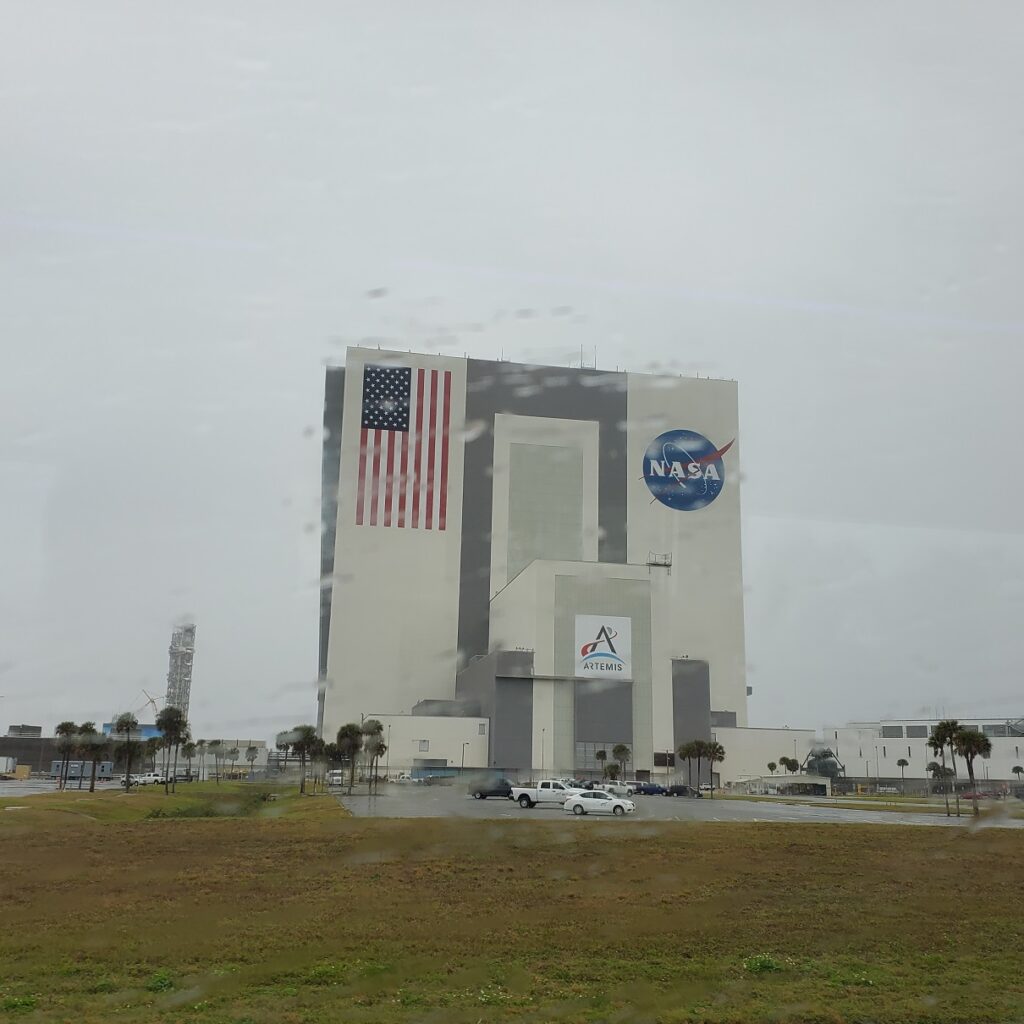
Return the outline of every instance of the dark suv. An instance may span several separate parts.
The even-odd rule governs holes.
[[[702,798],[702,794],[697,790],[690,786],[678,784],[674,784],[665,788],[664,793],[665,796],[677,797]]]
[[[500,776],[491,776],[474,780],[468,787],[468,793],[476,799],[484,799],[491,797],[509,798],[511,796],[512,784],[508,779]]]

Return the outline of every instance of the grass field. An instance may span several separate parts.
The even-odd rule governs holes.
[[[864,826],[556,821],[368,820],[348,818],[329,797],[264,801],[243,786],[202,787],[166,800],[160,793],[55,794],[0,804],[0,1020],[225,1024],[302,1024],[306,1022],[681,1021],[1009,1021],[1024,1018],[1024,917],[1020,909],[1024,843],[1017,832]],[[162,808],[188,817],[151,817]]]

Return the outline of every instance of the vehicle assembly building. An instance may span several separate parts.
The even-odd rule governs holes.
[[[344,366],[326,371],[319,727],[328,738],[347,722],[375,716],[391,728],[391,764],[430,769],[458,766],[569,773],[597,768],[596,753],[625,743],[635,773],[663,769],[680,742],[711,737],[712,728],[747,725],[740,525],[740,455],[735,381],[520,364],[350,348]]]

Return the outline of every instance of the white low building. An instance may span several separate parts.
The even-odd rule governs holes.
[[[391,776],[406,773],[415,776],[456,774],[488,767],[489,724],[488,719],[447,715],[421,714],[396,715],[372,714],[367,717],[377,719],[384,727],[382,738],[388,747],[378,772]]]
[[[844,726],[827,726],[822,730],[821,743],[832,750],[845,768],[847,777],[889,780],[911,779],[922,780],[928,778],[928,765],[941,760],[927,744],[939,719],[914,720],[897,719],[850,723]],[[975,760],[975,775],[979,785],[996,781],[1015,784],[1024,774],[1015,775],[1014,767],[1024,767],[1024,719],[1005,718],[959,719],[960,725],[981,732],[988,737],[992,745],[991,755]],[[964,781],[969,776],[961,759],[957,759],[957,776]]]
[[[719,785],[726,786],[749,779],[756,779],[770,772],[769,763],[780,764],[780,757],[794,758],[802,764],[812,749],[819,745],[814,730],[779,728],[753,728],[713,727],[713,733],[716,741],[722,744],[725,751],[725,760],[715,766]]]

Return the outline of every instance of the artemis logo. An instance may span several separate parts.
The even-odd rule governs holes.
[[[617,631],[602,623],[594,640],[583,644],[580,649],[580,664],[585,669],[597,669],[605,671],[622,672],[624,663],[618,655],[613,642],[618,635]]]
[[[734,439],[719,449],[703,435],[690,430],[680,429],[661,434],[651,442],[644,454],[643,473],[645,481],[654,498],[672,509],[690,511],[706,507],[720,494],[725,481],[725,471],[722,458],[734,443]]]

